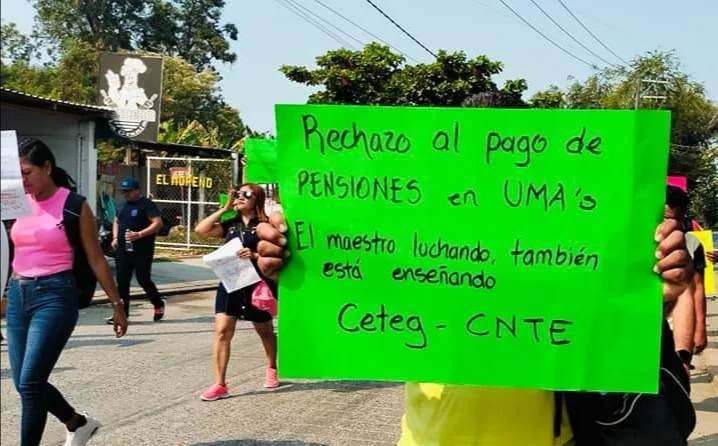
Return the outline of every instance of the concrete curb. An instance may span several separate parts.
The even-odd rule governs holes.
[[[218,285],[218,279],[211,280],[183,282],[170,284],[158,285],[157,287],[160,293],[163,297],[207,291],[211,291],[216,289]],[[100,305],[110,303],[109,299],[104,292],[98,291],[93,298],[92,305]],[[146,293],[140,288],[133,288],[130,292],[131,299],[142,299],[146,298]]]

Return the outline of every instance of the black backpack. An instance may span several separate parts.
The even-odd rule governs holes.
[[[97,279],[90,265],[81,241],[80,216],[86,198],[74,192],[70,192],[64,206],[62,224],[65,230],[68,240],[74,251],[73,272],[79,292],[79,296],[78,305],[80,309],[88,307],[91,303],[95,293],[97,285]]]
[[[665,319],[662,328],[661,356],[659,376],[659,391],[658,395],[620,393],[568,392],[556,393],[557,403],[556,426],[560,426],[561,404],[565,404],[574,435],[576,446],[680,446],[685,445],[696,424],[696,414],[690,398],[690,379],[680,358],[675,351],[673,333]]]

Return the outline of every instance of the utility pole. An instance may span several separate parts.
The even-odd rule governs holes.
[[[661,103],[667,99],[667,93],[669,82],[664,80],[648,79],[640,79],[637,83],[635,96],[634,101],[635,99],[634,109],[640,109],[640,101],[645,100],[657,100]]]

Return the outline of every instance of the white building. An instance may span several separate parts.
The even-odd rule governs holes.
[[[97,171],[97,154],[95,132],[97,120],[105,121],[110,111],[103,107],[66,102],[32,95],[0,87],[0,125],[2,130],[16,130],[18,137],[33,137],[41,140],[49,146],[55,155],[58,166],[62,167],[76,181],[79,193],[89,198],[88,203],[94,211],[96,203]]]

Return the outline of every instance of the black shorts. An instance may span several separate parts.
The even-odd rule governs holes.
[[[221,282],[217,291],[215,305],[215,313],[224,313],[237,319],[260,323],[268,322],[272,320],[272,316],[269,312],[259,309],[251,304],[253,286],[246,287],[229,294]]]

